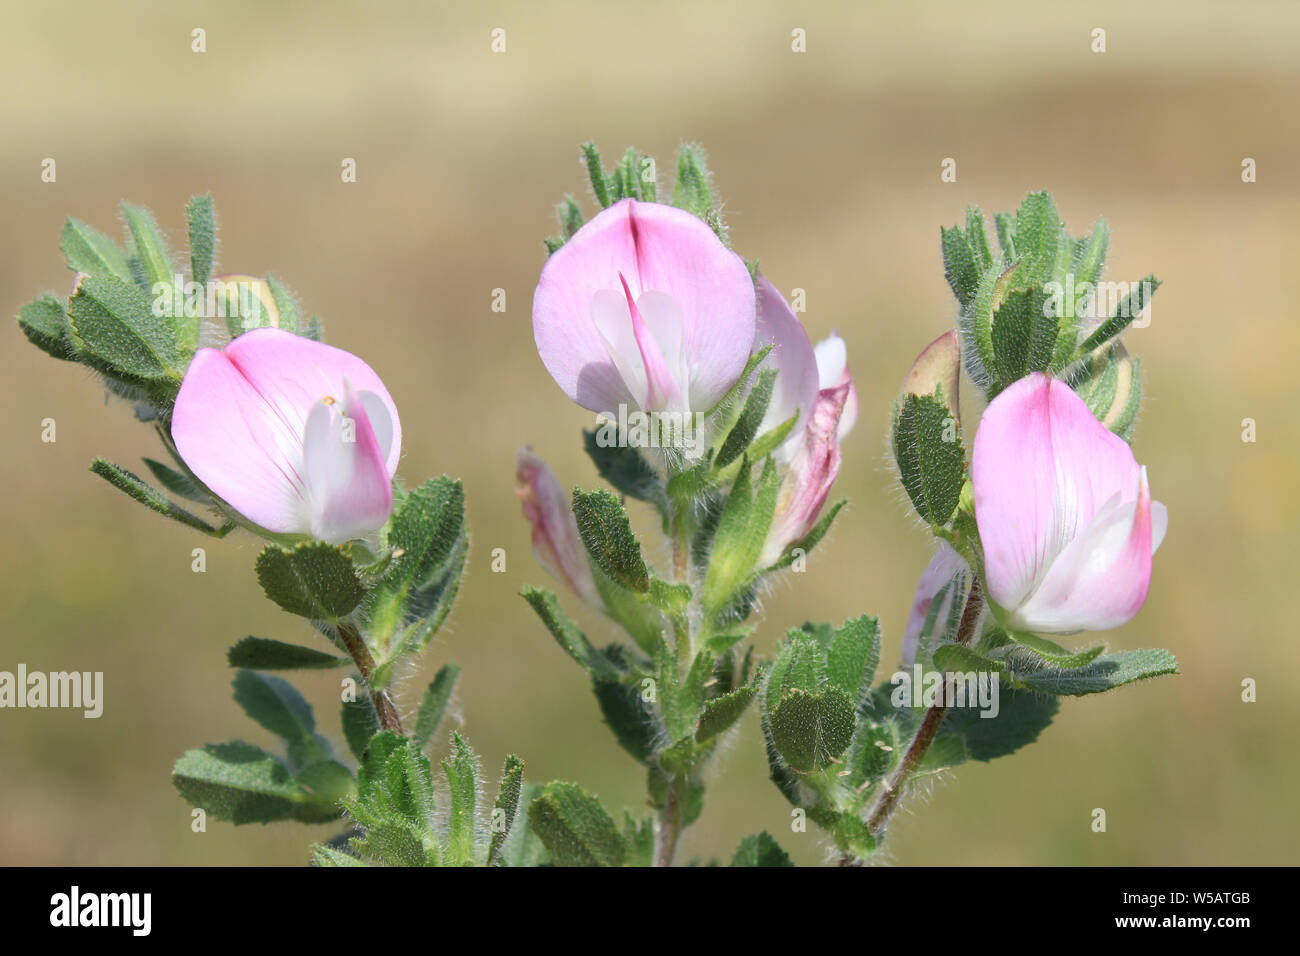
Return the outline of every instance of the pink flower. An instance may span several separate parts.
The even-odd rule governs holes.
[[[908,668],[915,662],[921,633],[939,591],[952,580],[958,572],[968,570],[969,566],[963,557],[945,541],[939,540],[937,549],[930,563],[920,577],[903,639],[902,663]],[[944,595],[943,602],[935,614],[936,628],[942,628],[952,612],[952,606],[956,596],[956,588],[950,588]]]
[[[592,219],[547,260],[532,303],[534,332],[539,355],[555,380],[571,399],[593,412],[615,412],[621,404],[645,411],[708,412],[741,376],[754,338],[756,297],[745,263],[725,246],[702,220],[676,207],[628,200],[616,203]]]
[[[778,369],[773,399],[759,433],[790,418],[798,408],[801,418],[783,445],[773,454],[777,461],[787,467],[773,520],[759,565],[769,566],[813,529],[841,465],[840,441],[850,432],[856,419],[857,393],[848,369],[844,341],[834,334],[813,348],[797,317],[778,291],[761,276],[758,287],[759,315],[759,344],[775,343],[767,360]]]
[[[1035,372],[1003,390],[986,409],[975,438],[972,473],[976,518],[984,550],[986,589],[1007,628],[1031,632],[1062,633],[1113,628],[1128,622],[1144,604],[1150,582],[1153,554],[1167,531],[1167,509],[1151,499],[1145,468],[1138,465],[1127,443],[1100,424],[1067,384]]]
[[[531,525],[533,550],[540,565],[557,580],[565,583],[586,602],[598,608],[604,607],[565,490],[547,464],[532,452],[531,446],[526,446],[517,453],[516,487],[524,515]]]
[[[180,455],[197,478],[250,522],[276,534],[305,535],[338,544],[382,528],[392,509],[392,479],[400,456],[401,432],[396,409],[380,378],[362,361],[348,352],[273,328],[261,328],[239,336],[223,349],[205,348],[196,352],[182,383],[173,412],[172,435]]]

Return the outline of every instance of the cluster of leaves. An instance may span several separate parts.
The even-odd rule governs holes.
[[[1096,389],[1090,406],[1111,392],[1105,410],[1120,402],[1111,429],[1121,434],[1130,429],[1139,398],[1136,373],[1119,396],[1114,393],[1113,372],[1107,372],[1108,358],[1120,363],[1127,357],[1110,344],[1144,311],[1160,282],[1153,275],[1125,286],[1126,296],[1113,303],[1097,294],[1109,242],[1109,229],[1102,219],[1087,236],[1072,237],[1065,229],[1049,193],[1031,191],[1015,214],[1000,212],[993,216],[1000,254],[994,257],[989,244],[984,216],[977,208],[967,209],[966,224],[940,230],[946,277],[961,307],[961,327],[968,373],[990,398],[1030,372],[1041,371],[1067,379],[1079,391],[1102,375],[1110,375],[1113,383]],[[1092,315],[1101,303],[1112,307],[1106,316]],[[1086,361],[1099,355],[1103,362]]]
[[[690,212],[708,224],[723,242],[727,242],[727,231],[720,204],[716,199],[711,176],[707,167],[703,149],[695,144],[683,144],[678,151],[675,183],[671,196],[659,197],[658,170],[654,158],[629,147],[612,170],[605,170],[599,150],[593,142],[586,142],[580,148],[593,199],[602,210],[624,199],[667,203]],[[583,213],[573,195],[566,195],[555,209],[560,233],[544,240],[549,253],[553,253],[564,245],[584,224]]]
[[[123,202],[122,213],[126,228],[125,248],[80,220],[69,217],[62,232],[61,247],[69,269],[77,274],[70,297],[45,293],[21,309],[17,323],[30,341],[52,357],[85,365],[99,374],[109,392],[133,402],[137,419],[154,424],[169,461],[143,460],[157,486],[131,471],[100,457],[93,461],[90,470],[149,509],[206,535],[222,538],[242,522],[196,478],[177,453],[170,434],[170,414],[184,374],[196,349],[268,323],[319,340],[319,321],[301,321],[294,296],[275,278],[239,277],[260,291],[258,301],[236,295],[223,297],[218,306],[224,317],[221,329],[205,328],[206,286],[214,277],[216,243],[214,210],[209,195],[192,198],[187,207],[189,250],[187,268],[178,266],[152,214],[142,207]],[[209,517],[194,513],[194,505],[211,513]]]
[[[770,346],[755,351],[738,383],[705,417],[709,445],[695,461],[660,453],[653,458],[636,447],[600,443],[596,431],[585,432],[585,447],[597,470],[616,492],[574,490],[571,507],[606,613],[631,639],[599,650],[564,612],[553,592],[529,587],[522,593],[562,648],[589,674],[602,714],[624,750],[646,769],[651,806],[683,828],[699,816],[704,796],[703,766],[758,694],[760,678],[751,652],[740,649],[752,629],[747,625],[764,577],[807,555],[826,533],[844,502],[836,503],[801,541],[790,543],[775,563],[759,566],[775,515],[784,474],[770,455],[791,433],[798,415],[759,434],[774,392],[776,371],[764,365]],[[529,814],[555,862],[638,863],[653,846],[653,825],[628,816],[619,827],[593,798],[572,784],[551,784]],[[605,172],[594,145],[585,144],[583,154],[595,199],[603,207],[627,197],[652,201],[658,196],[653,160],[629,148],[613,172]],[[701,150],[688,144],[679,152],[673,204],[705,220],[726,240]],[[630,498],[653,507],[675,554],[671,574],[662,574],[646,561],[624,506]],[[546,242],[553,253],[584,224],[576,202],[569,196],[560,206],[561,236]],[[770,837],[745,849],[737,858],[771,860]]]
[[[1158,649],[1106,653],[1104,644],[1073,651],[1036,635],[1006,631],[990,613],[962,621],[984,569],[957,399],[936,384],[928,394],[906,393],[894,404],[891,443],[901,482],[917,513],[935,536],[949,542],[967,562],[935,595],[919,635],[912,674],[871,687],[878,656],[879,632],[874,619],[859,618],[836,630],[827,625],[807,625],[790,633],[766,676],[760,699],[772,779],[795,806],[800,807],[849,855],[864,858],[876,849],[886,816],[872,812],[918,778],[965,761],[1002,757],[1035,740],[1057,714],[1059,697],[1097,693],[1178,670],[1172,653]],[[1030,372],[1041,371],[1066,379],[1103,423],[1128,441],[1140,398],[1136,367],[1116,338],[1145,306],[1158,281],[1151,277],[1136,285],[1110,316],[1088,320],[1109,234],[1103,221],[1086,238],[1067,235],[1048,193],[1030,193],[1016,214],[994,216],[1001,254],[995,259],[988,244],[983,214],[970,208],[965,225],[941,230],[946,275],[961,307],[961,335],[967,371],[990,398]],[[971,706],[947,709],[948,689],[964,684],[966,695],[993,676],[998,680],[996,717]],[[920,758],[910,764],[904,757],[928,712],[943,718]]]
[[[345,547],[307,541],[291,547],[268,544],[257,559],[257,576],[267,596],[286,612],[310,620],[317,631],[343,652],[342,656],[299,645],[255,637],[244,638],[229,650],[230,665],[240,668],[235,697],[253,719],[287,741],[287,754],[274,756],[240,741],[186,752],[176,764],[175,781],[183,796],[219,819],[240,823],[290,818],[312,823],[339,819],[339,800],[369,800],[367,786],[375,777],[357,776],[335,760],[324,739],[315,734],[310,707],[284,678],[260,676],[259,671],[315,670],[356,666],[360,671],[344,682],[341,728],[353,756],[364,764],[372,739],[381,727],[380,707],[392,705],[385,697],[395,669],[403,658],[423,650],[446,618],[457,592],[468,547],[461,482],[442,476],[408,492],[399,490],[392,518],[380,534],[378,558],[357,541]],[[459,667],[451,663],[442,668],[424,693],[411,742],[419,751],[431,740],[450,702]],[[293,807],[266,801],[295,786],[305,794],[316,794],[316,788],[298,776],[323,760],[330,761],[330,781],[339,784],[308,801],[320,812],[310,820]],[[265,702],[273,697],[295,721],[270,712]],[[255,777],[239,771],[252,756],[261,773]],[[271,688],[254,695],[240,687]],[[259,812],[250,814],[243,805],[250,800]],[[315,759],[304,765],[303,752]]]

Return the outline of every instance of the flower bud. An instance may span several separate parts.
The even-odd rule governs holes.
[[[918,396],[933,395],[938,391],[942,400],[955,415],[958,411],[959,381],[962,361],[960,341],[957,330],[953,329],[939,336],[923,349],[904,379],[902,389],[904,393]]]
[[[565,490],[547,464],[532,452],[531,446],[526,446],[517,453],[516,489],[525,517],[531,525],[533,550],[538,563],[557,580],[565,583],[585,602],[600,609],[604,606]]]

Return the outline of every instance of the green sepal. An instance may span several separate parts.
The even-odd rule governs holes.
[[[145,457],[143,461],[159,484],[167,491],[177,496],[198,504],[211,505],[213,500],[207,490],[195,479],[189,475],[176,470],[161,462]]]
[[[583,430],[585,449],[601,477],[617,491],[625,496],[650,503],[663,508],[663,493],[659,476],[635,447],[614,445],[603,448],[597,443],[597,430]]]
[[[1063,668],[1077,668],[1092,662],[1105,651],[1105,645],[1098,645],[1079,651],[1071,651],[1052,641],[1029,633],[1011,631],[1007,634],[1015,643],[1027,649],[1050,664]]]
[[[695,733],[695,742],[706,743],[729,729],[743,714],[757,694],[757,688],[753,686],[746,686],[706,701],[700,714]]]
[[[741,457],[753,442],[761,425],[773,394],[777,372],[775,368],[766,367],[759,370],[756,380],[746,399],[738,419],[727,435],[714,461],[714,468],[723,468]]]

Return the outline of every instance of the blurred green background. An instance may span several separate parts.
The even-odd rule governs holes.
[[[179,249],[186,198],[210,190],[217,201],[223,271],[277,273],[324,322],[329,342],[360,353],[383,375],[402,413],[408,481],[445,471],[466,480],[474,548],[460,604],[402,698],[409,713],[424,679],[450,658],[465,666],[458,694],[463,725],[493,775],[511,749],[525,756],[530,780],[577,780],[616,810],[643,804],[643,776],[603,727],[587,684],[516,595],[522,583],[543,583],[513,491],[513,453],[530,441],[568,484],[595,484],[578,432],[591,420],[555,388],[533,350],[529,308],[555,200],[585,187],[575,145],[592,137],[612,156],[632,143],[668,162],[683,139],[706,144],[739,252],[758,259],[780,289],[805,288],[813,339],[837,327],[848,342],[863,408],[837,487],[853,501],[804,574],[785,577],[766,598],[760,649],[800,621],[878,613],[892,664],[928,542],[903,504],[885,452],[888,404],[916,352],[956,317],[939,256],[938,226],[959,221],[966,203],[1013,210],[1028,188],[1050,188],[1075,234],[1105,214],[1113,229],[1110,279],[1163,278],[1149,327],[1129,334],[1149,396],[1134,445],[1172,519],[1145,610],[1107,638],[1117,648],[1166,645],[1182,660],[1182,675],[1070,702],[1037,745],[999,763],[959,767],[897,818],[886,858],[906,864],[1280,864],[1299,858],[1295,617],[1298,459],[1296,222],[1300,220],[1299,7],[1293,3],[998,4],[514,4],[66,3],[2,4],[0,298],[12,315],[40,290],[70,287],[57,242],[66,214],[118,235],[117,201],[147,203]],[[254,540],[205,541],[140,509],[85,470],[95,454],[135,467],[155,439],[83,369],[47,360],[11,326],[3,340],[0,669],[104,670],[107,705],[97,722],[72,711],[0,711],[0,862],[110,864],[305,863],[307,843],[335,832],[287,824],[190,832],[190,813],[167,779],[173,760],[190,745],[238,737],[270,743],[230,700],[224,649],[246,633],[311,643],[311,633],[262,598],[252,572]],[[720,765],[703,818],[686,834],[682,856],[727,858],[744,834],[766,828],[803,864],[828,858],[820,835],[790,833],[790,808],[768,780],[753,713]],[[306,681],[323,730],[339,742],[335,676]],[[208,547],[207,573],[191,573],[190,549]],[[1258,183],[1241,183],[1242,157],[1258,160]],[[357,159],[358,183],[340,183],[342,158]],[[1108,833],[1090,832],[1092,808],[1107,809]],[[1259,681],[1259,702],[1240,702],[1244,677]],[[957,159],[958,182],[940,182],[942,158]],[[57,419],[57,444],[39,441],[44,417]],[[1089,51],[1094,27],[1107,30],[1108,53]],[[207,53],[190,52],[192,28],[207,30]],[[57,183],[40,181],[42,158],[57,159]],[[491,549],[507,551],[507,573],[490,572]],[[494,27],[506,29],[507,53],[489,51]],[[807,53],[791,52],[792,29],[806,30]],[[1258,443],[1241,442],[1246,417],[1257,420]],[[507,312],[491,312],[493,289],[507,290]],[[586,614],[593,636],[609,638],[608,626]]]

